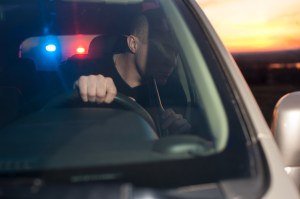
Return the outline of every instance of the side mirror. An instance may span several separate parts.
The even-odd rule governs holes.
[[[277,143],[282,154],[285,166],[285,169],[289,176],[293,179],[297,186],[300,191],[300,92],[294,92],[288,94],[284,96],[278,101],[274,110],[273,117],[272,125],[271,129],[275,137]]]

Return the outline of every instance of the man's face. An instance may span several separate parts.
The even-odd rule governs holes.
[[[140,34],[135,37],[138,44],[138,49],[135,55],[135,60],[137,69],[141,77],[141,81],[146,81],[150,79],[155,78],[158,84],[165,84],[173,71],[176,64],[176,52],[172,43],[173,42],[170,38],[170,36],[167,32],[160,29],[156,29],[149,34],[149,27],[145,26],[144,34]]]
[[[155,78],[158,84],[165,84],[173,71],[176,64],[176,53],[174,49],[166,42],[162,41],[152,40],[150,39],[148,43],[147,58],[145,72],[145,77],[148,78]]]

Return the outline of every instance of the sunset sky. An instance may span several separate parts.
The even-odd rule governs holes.
[[[250,51],[266,51],[275,50],[296,49],[300,49],[300,0],[196,0],[200,5],[208,17],[226,46],[231,52]]]

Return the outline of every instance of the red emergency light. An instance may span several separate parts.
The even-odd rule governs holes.
[[[86,53],[86,49],[83,47],[78,47],[76,50],[77,53],[80,54],[85,54]]]

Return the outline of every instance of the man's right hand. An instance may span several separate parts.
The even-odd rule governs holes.
[[[115,85],[113,81],[110,77],[104,77],[104,76],[100,74],[98,75],[80,76],[80,77],[74,84],[74,86],[78,88],[81,97],[84,102],[109,103],[111,103],[114,99],[117,93],[117,90]]]

